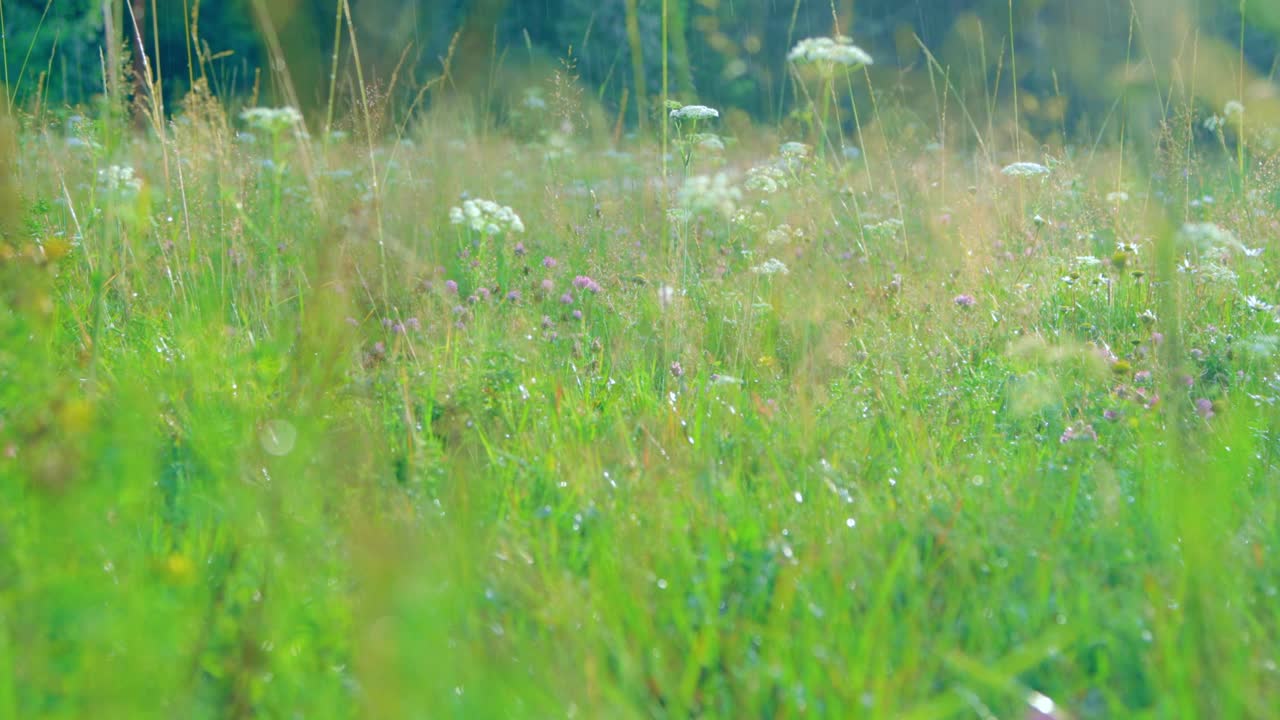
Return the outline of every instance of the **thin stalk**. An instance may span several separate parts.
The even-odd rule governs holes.
[[[332,130],[336,90],[336,85],[341,39],[342,11],[342,0],[338,0],[335,4],[335,18],[333,46],[329,79],[329,86],[324,129],[325,136],[324,143],[327,147]]]
[[[12,115],[12,96],[9,91],[9,73],[7,43],[7,25],[4,14],[3,7],[3,2],[0,2],[0,60],[3,64],[3,75],[5,90],[6,109],[8,115]]]
[[[1017,162],[1022,162],[1021,133],[1019,99],[1019,78],[1016,61],[1016,45],[1014,31],[1013,0],[1008,0],[1009,40],[1011,55],[1011,81],[1013,92],[1014,134],[1015,158]]]

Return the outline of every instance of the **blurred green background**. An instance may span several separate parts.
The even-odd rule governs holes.
[[[667,0],[670,89],[680,99],[742,109],[757,117],[778,118],[788,106],[784,55],[799,38],[845,32],[877,58],[877,69],[907,90],[926,79],[923,43],[952,73],[951,81],[960,91],[1010,90],[1009,31],[1013,30],[1019,89],[1039,98],[1070,97],[1072,103],[1032,103],[1030,121],[1042,110],[1050,123],[1068,125],[1105,108],[1117,94],[1112,78],[1125,66],[1163,68],[1165,52],[1192,39],[1215,38],[1239,50],[1258,75],[1275,77],[1280,4],[1258,0],[1071,0],[692,0]],[[270,73],[261,73],[265,56],[264,17],[279,36],[302,105],[320,106],[326,99],[340,0],[4,0],[6,83],[24,100],[38,93],[55,103],[81,104],[101,91],[105,4],[115,3],[127,29],[135,16],[170,103],[186,94],[194,78],[207,77],[215,93],[235,97],[272,89]],[[455,82],[487,82],[489,69],[541,63],[559,67],[571,59],[575,73],[614,112],[629,95],[628,122],[636,121],[636,101],[661,93],[662,0],[349,0],[366,84],[386,86],[395,68],[401,68],[394,90],[411,98],[418,87],[439,74],[453,38],[457,40],[452,66]],[[350,42],[344,28],[338,35],[345,87],[351,88]]]

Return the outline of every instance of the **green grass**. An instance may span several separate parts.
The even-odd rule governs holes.
[[[656,139],[630,139],[615,153],[576,138],[523,141],[428,115],[401,141],[341,137],[303,139],[254,131],[210,101],[191,102],[163,132],[122,137],[96,122],[20,116],[12,177],[22,209],[4,236],[0,274],[0,717],[843,717],[890,718],[1029,717],[1033,691],[1054,699],[1061,717],[1267,717],[1279,704],[1279,333],[1275,313],[1245,300],[1276,301],[1280,157],[1259,140],[1236,152],[1236,125],[1213,138],[1173,117],[1144,176],[1105,149],[1056,148],[1047,178],[1007,178],[985,157],[1003,145],[926,147],[931,132],[882,93],[861,159],[834,153],[782,163],[771,128],[739,132],[724,157],[699,147],[677,175],[725,172],[740,189],[748,167],[774,163],[785,186],[770,194],[745,188],[733,211],[674,212]],[[527,231],[487,238],[448,221],[463,192],[514,207]],[[1220,224],[1260,257],[1224,242],[1195,247],[1186,220]],[[141,187],[112,189],[104,174],[113,163],[135,167]],[[940,136],[962,138],[974,123],[965,119]],[[1130,199],[1108,198],[1121,171]],[[789,273],[752,272],[775,257]]]

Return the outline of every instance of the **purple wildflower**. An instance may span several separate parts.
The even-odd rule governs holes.
[[[1069,426],[1065,429],[1060,438],[1060,443],[1067,444],[1065,443],[1080,441],[1097,441],[1097,435],[1091,424],[1079,422],[1074,425]]]
[[[566,305],[570,305],[575,301],[571,293],[566,291],[560,298],[560,302]]]
[[[421,323],[417,317],[409,317],[405,324],[411,329],[416,332],[421,331]]]
[[[1116,410],[1109,409],[1103,412],[1103,416],[1105,420],[1113,422],[1119,419],[1119,414]]]
[[[954,297],[954,302],[957,306],[964,307],[971,307],[976,304],[976,300],[971,294],[961,294]]]
[[[491,294],[490,289],[482,287],[476,290],[480,300],[488,300]]]
[[[682,377],[684,375],[684,371],[679,361],[673,361],[670,366],[670,371],[673,377],[678,378]]]
[[[559,264],[555,258],[549,256],[543,257],[542,263],[543,267],[549,269],[554,268]]]
[[[554,290],[554,282],[548,278],[541,281],[541,287],[543,291],[549,293]]]
[[[522,242],[517,242],[513,249],[515,255],[519,256],[523,256],[526,254],[526,250]]]
[[[446,280],[444,284],[447,291],[454,294],[458,293],[458,284],[456,281],[449,279],[451,280]]]
[[[1202,417],[1206,419],[1212,418],[1215,414],[1212,401],[1206,398],[1198,398],[1195,403],[1197,413]]]
[[[518,302],[521,298],[521,293],[517,290],[512,290],[507,293],[506,298],[508,302]]]
[[[588,276],[582,275],[577,275],[573,281],[573,287],[585,290],[592,293],[597,293],[601,291],[601,286]]]
[[[581,310],[574,309],[572,316],[575,320],[583,320],[583,314]]]

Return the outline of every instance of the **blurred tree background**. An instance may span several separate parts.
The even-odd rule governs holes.
[[[1027,95],[1027,122],[1087,131],[1072,124],[1098,119],[1118,94],[1117,83],[1134,84],[1135,76],[1164,74],[1167,60],[1190,42],[1216,42],[1244,58],[1256,79],[1273,80],[1277,74],[1280,4],[1272,0],[847,0],[519,0],[349,0],[211,0],[0,0],[4,30],[5,82],[20,103],[39,96],[45,104],[80,104],[102,92],[104,43],[112,11],[122,20],[118,42],[132,41],[134,17],[148,55],[159,73],[170,108],[202,76],[219,96],[244,97],[259,90],[280,100],[279,74],[267,72],[268,36],[276,35],[300,104],[314,108],[326,103],[335,44],[339,59],[338,90],[356,96],[352,38],[359,54],[366,89],[412,97],[425,82],[439,75],[452,46],[449,85],[455,88],[491,87],[494,78],[529,64],[571,70],[607,108],[617,111],[628,97],[627,122],[642,120],[637,107],[653,108],[662,88],[662,7],[667,10],[669,87],[676,98],[745,111],[761,119],[781,119],[790,103],[784,55],[794,41],[814,35],[848,34],[876,58],[876,86],[909,95],[930,85],[926,47],[946,69],[959,97],[975,100],[1011,91],[1010,46],[1017,52],[1017,89]],[[354,33],[349,32],[343,10],[348,8]]]

